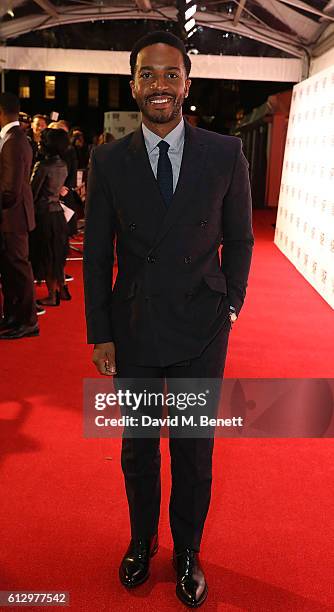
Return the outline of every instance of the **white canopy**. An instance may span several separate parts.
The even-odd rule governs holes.
[[[299,81],[309,75],[310,61],[334,47],[334,0],[231,0],[227,5],[226,1],[209,2],[207,7],[203,0],[198,0],[195,18],[198,25],[211,30],[234,34],[243,40],[251,39],[277,50],[278,57],[251,57],[239,52],[235,55],[206,54],[202,52],[197,56],[193,56],[193,77],[289,81]],[[42,70],[51,70],[128,74],[128,50],[118,51],[70,49],[12,46],[19,37],[26,34],[65,25],[87,23],[92,21],[135,20],[177,21],[177,10],[175,3],[165,0],[97,0],[3,0],[0,9],[0,38],[4,45],[0,50],[0,67],[9,69]]]

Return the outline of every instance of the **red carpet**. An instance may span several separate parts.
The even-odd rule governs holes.
[[[68,269],[76,278],[70,285],[73,300],[47,312],[40,320],[41,337],[1,343],[1,415],[0,590],[70,591],[71,610],[92,612],[186,610],[174,597],[174,576],[170,561],[172,546],[168,523],[169,463],[166,440],[162,440],[164,485],[160,532],[161,547],[153,562],[151,579],[136,591],[126,592],[118,582],[118,563],[128,543],[128,516],[119,461],[120,440],[85,440],[82,436],[82,378],[96,376],[90,362],[91,349],[85,343],[81,273],[81,262],[69,262]],[[209,599],[202,609],[223,612],[246,610],[254,612],[317,612],[334,609],[333,577],[334,573],[333,461],[332,440],[255,440],[218,440],[216,442],[213,496],[201,553],[209,585]],[[256,245],[246,306],[232,332],[226,377],[334,377],[334,361],[332,355],[334,328],[333,312],[272,243],[271,212],[255,214]],[[40,287],[37,294],[43,295],[46,288]]]

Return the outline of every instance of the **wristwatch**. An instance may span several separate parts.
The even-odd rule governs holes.
[[[229,306],[229,316],[231,323],[234,323],[236,321],[238,317],[236,313],[236,309],[232,306]]]

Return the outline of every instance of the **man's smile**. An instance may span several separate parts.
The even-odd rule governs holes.
[[[156,96],[151,96],[147,99],[147,103],[153,106],[157,107],[161,107],[169,104],[174,101],[174,97],[173,97],[169,95],[154,95]]]

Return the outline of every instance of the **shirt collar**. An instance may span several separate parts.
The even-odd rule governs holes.
[[[178,125],[162,139],[162,138],[150,130],[142,123],[142,129],[146,147],[149,154],[153,151],[159,142],[162,140],[166,141],[170,146],[170,150],[178,150],[184,140],[184,134],[185,130],[184,123],[184,119],[182,118]]]
[[[0,138],[4,138],[4,137],[9,130],[13,127],[17,126],[21,126],[20,125],[19,121],[14,121],[7,124],[1,129],[0,134]]]

